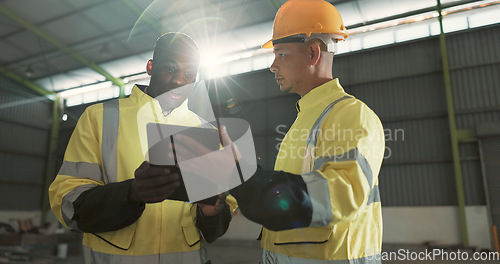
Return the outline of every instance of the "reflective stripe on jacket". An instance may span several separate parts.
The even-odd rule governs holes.
[[[206,264],[210,263],[206,258],[207,254],[205,248],[203,247],[198,250],[189,251],[181,252],[176,252],[164,253],[152,255],[113,255],[97,252],[88,247],[83,246],[83,254],[85,259],[85,263],[88,264],[102,263],[111,264],[132,264],[141,263],[145,264],[156,263],[164,263],[168,264],[175,263],[202,263]]]
[[[119,182],[133,178],[136,169],[146,158],[145,124],[149,122],[173,124],[188,126],[200,126],[201,122],[198,116],[188,110],[186,101],[165,118],[161,113],[161,108],[158,102],[150,97],[135,86],[132,91],[130,98],[113,100],[88,107],[80,118],[67,147],[63,164],[56,178],[49,188],[51,206],[54,213],[61,223],[70,229],[79,230],[73,219],[73,203],[81,193],[95,186],[115,182]],[[147,204],[141,217],[134,223],[120,230],[95,234],[84,233],[83,243],[88,249],[87,255],[96,262],[100,258],[103,262],[96,263],[124,263],[116,260],[133,259],[125,256],[148,256],[147,259],[154,259],[161,263],[175,263],[163,260],[173,259],[177,263],[205,263],[208,259],[205,253],[195,221],[196,213],[196,205],[177,201],[166,200],[160,203]],[[140,112],[149,107],[150,111]]]
[[[337,78],[314,89],[300,99],[297,118],[282,141],[275,165],[275,171],[283,171],[300,175],[306,184],[313,208],[311,223],[309,227],[280,231],[273,231],[263,228],[262,244],[264,250],[263,263],[338,263],[379,263],[371,255],[381,252],[382,232],[382,219],[380,197],[378,191],[378,175],[383,157],[385,143],[382,124],[376,114],[363,103],[344,92]]]

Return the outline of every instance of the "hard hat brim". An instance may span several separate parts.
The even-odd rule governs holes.
[[[270,40],[268,41],[261,46],[262,48],[267,49],[273,48],[273,40]]]

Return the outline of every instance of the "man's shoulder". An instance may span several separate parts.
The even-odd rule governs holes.
[[[380,123],[378,115],[365,103],[361,100],[351,95],[347,94],[346,95],[336,100],[339,100],[333,107],[326,118],[325,117],[325,122],[331,122],[338,123],[344,121],[351,123],[357,120],[360,122],[364,122],[371,121],[375,122]]]
[[[84,117],[94,119],[101,119],[103,115],[104,107],[104,105],[115,107],[114,104],[118,108],[118,103],[119,98],[115,98],[107,101],[93,104],[88,106],[84,111],[81,117],[81,118]]]
[[[332,107],[333,112],[345,111],[352,112],[352,111],[359,112],[367,111],[369,112],[373,112],[373,111],[365,102],[358,98],[354,96],[347,93],[343,93],[341,96],[331,101],[334,105],[333,109]]]
[[[103,102],[99,103],[93,104],[87,107],[84,112],[85,113],[92,115],[99,114],[97,113],[102,113],[103,107]]]
[[[104,108],[104,106],[111,107],[111,108],[115,107],[117,108],[122,100],[128,100],[128,98],[115,98],[102,102],[93,104],[89,106],[85,109],[85,111],[93,114],[96,113],[102,113]]]

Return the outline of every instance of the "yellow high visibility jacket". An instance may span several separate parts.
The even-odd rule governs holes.
[[[150,122],[191,126],[200,126],[201,122],[197,115],[187,109],[187,100],[166,117],[162,115],[161,108],[157,100],[150,97],[135,86],[129,98],[113,100],[88,107],[79,120],[67,147],[63,164],[56,178],[49,188],[51,209],[63,225],[74,230],[79,230],[73,219],[73,203],[81,193],[95,186],[132,179],[137,168],[145,159],[145,124]],[[83,241],[86,257],[100,263],[204,263],[208,261],[199,232],[195,224],[196,205],[178,201],[166,200],[162,202],[146,205],[141,217],[131,225],[116,231],[97,233],[84,233]],[[139,112],[141,108],[148,111]]]
[[[275,165],[275,171],[283,171],[301,176],[306,184],[313,207],[311,225],[307,227],[280,231],[272,231],[264,228],[262,233],[263,263],[379,263],[373,255],[381,251],[382,233],[382,221],[381,206],[378,185],[378,175],[383,157],[385,147],[383,127],[377,115],[362,102],[347,94],[340,85],[337,78],[312,90],[300,99],[297,106],[299,111],[297,118],[283,139]]]

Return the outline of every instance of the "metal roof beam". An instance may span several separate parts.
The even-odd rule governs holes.
[[[4,75],[4,76],[9,78],[38,93],[44,96],[45,96],[51,100],[54,100],[54,93],[50,91],[49,91],[35,83],[34,83],[27,79],[19,75],[9,71],[3,67],[0,66],[0,74]]]
[[[36,23],[40,26],[43,25],[72,16],[73,15],[80,14],[87,10],[88,10],[95,7],[99,5],[101,5],[114,0],[108,0],[104,2],[100,2],[88,5],[67,13],[60,15],[48,18],[49,19]],[[21,30],[16,30],[12,32],[8,33],[4,35],[0,35],[0,38],[7,38],[23,32],[22,28]]]
[[[0,3],[0,13],[2,13],[30,31],[34,33],[53,45],[65,52],[72,57],[97,72],[116,85],[120,87],[120,96],[122,96],[124,84],[123,80],[119,78],[113,76],[105,70],[93,62],[87,59],[74,51],[69,47],[54,38],[46,33],[35,26],[12,12],[4,7]]]
[[[138,17],[139,17],[137,21],[143,17],[145,11],[140,9],[137,4],[130,0],[121,0],[124,5],[128,7],[131,11],[138,15]],[[146,14],[145,19],[148,25],[155,31],[161,35],[164,33],[160,26]]]

